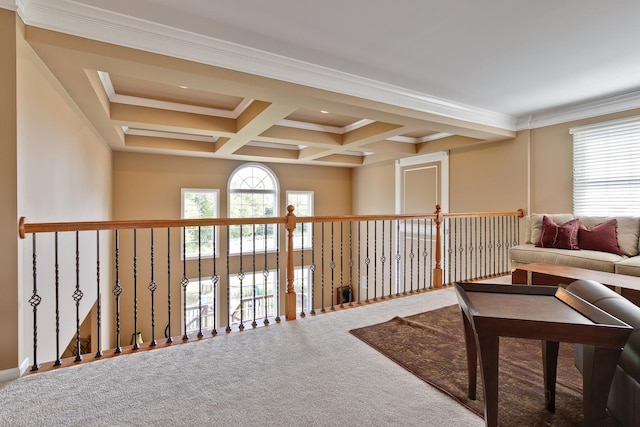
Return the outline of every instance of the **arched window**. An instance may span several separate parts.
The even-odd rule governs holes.
[[[249,163],[239,167],[230,176],[228,188],[228,216],[234,218],[274,217],[278,215],[278,197],[279,185],[274,173],[270,169],[263,165],[255,163]],[[276,234],[274,226],[247,226],[230,227],[230,235],[229,248],[231,253],[245,252],[254,249],[255,244],[255,251],[276,250]]]

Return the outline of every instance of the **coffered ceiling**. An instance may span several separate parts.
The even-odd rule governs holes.
[[[583,115],[640,107],[640,26],[636,25],[640,2],[623,0],[613,8],[599,1],[534,2],[495,0],[466,3],[465,7],[446,1],[395,2],[363,0],[345,2],[297,0],[224,2],[159,0],[118,1],[114,0],[0,0],[1,7],[16,9],[25,23],[25,38],[86,117],[112,149],[243,160],[348,166],[357,166],[512,138],[517,130],[560,121],[579,112]]]

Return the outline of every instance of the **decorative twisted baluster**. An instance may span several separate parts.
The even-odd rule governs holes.
[[[155,338],[155,292],[157,288],[157,284],[154,277],[154,229],[151,227],[150,232],[150,281],[147,287],[150,292],[151,302],[151,341],[149,342],[149,346],[156,346],[157,342]]]
[[[217,272],[217,256],[216,258],[217,250],[216,244],[217,240],[216,237],[217,227],[213,227],[213,273],[212,278],[213,304],[213,327],[211,333],[213,336],[217,335],[217,318],[218,292],[219,276]]]
[[[353,307],[353,302],[354,296],[352,295],[353,291],[353,269],[354,263],[353,258],[352,235],[352,223],[350,220],[349,225],[349,291],[350,289],[349,297],[349,301],[348,305]]]
[[[36,243],[36,233],[33,233],[32,238],[32,262],[33,284],[32,295],[29,300],[30,305],[32,306],[33,314],[33,360],[34,362],[31,368],[31,371],[35,371],[39,370],[39,365],[37,362],[37,345],[38,341],[37,336],[38,332],[37,313],[37,309],[42,300],[42,298],[38,295],[37,286],[37,266]]]
[[[256,260],[256,252],[255,248],[256,244],[255,237],[255,222],[252,226],[252,303],[253,307],[252,314],[252,328],[257,328],[256,315],[256,309],[257,311],[256,302]]]
[[[382,252],[380,259],[381,265],[381,299],[384,300],[385,298],[385,265],[387,258],[385,255],[385,222],[386,221],[382,220],[381,246]],[[374,301],[378,298],[374,297]],[[391,275],[389,279],[391,282]]]
[[[100,270],[100,231],[96,229],[96,293],[97,297],[96,306],[97,323],[96,327],[97,331],[97,344],[96,342],[97,350],[95,356],[97,358],[102,357],[102,349],[101,336],[102,332],[101,323],[102,312],[101,307],[101,293]]]
[[[167,320],[167,325],[165,335],[166,343],[172,343],[173,341],[171,330],[171,236],[171,228],[167,226]]]
[[[325,225],[324,221],[321,225],[321,311],[322,313],[326,312],[325,305],[325,246]]]
[[[137,287],[137,229],[133,228],[133,287],[134,309],[134,322],[133,345],[132,349],[136,350],[140,348],[138,341],[138,335],[139,333],[137,325],[138,315]]]
[[[59,292],[60,285],[59,266],[59,251],[58,232],[54,232],[54,247],[55,290],[55,301],[56,323],[56,359],[53,366],[60,366],[62,363],[60,356],[60,315]]]
[[[311,223],[311,262],[310,266],[311,276],[310,289],[309,291],[311,299],[311,303],[310,314],[314,315],[316,314],[315,309],[315,272],[316,268],[315,259],[315,223]]]
[[[186,249],[186,227],[183,227],[183,251],[182,249],[183,257],[183,275],[180,283],[182,288],[183,298],[183,322],[184,328],[182,340],[185,341],[190,339],[187,332],[187,308],[186,310],[187,302],[187,297],[186,292],[189,284],[189,280],[187,276],[186,267],[186,261],[187,256]]]
[[[123,289],[120,283],[119,274],[119,230],[115,229],[115,283],[114,287],[112,291],[115,297],[116,321],[116,346],[114,351],[117,354],[122,352],[121,346],[120,325],[120,296],[123,290]]]
[[[80,302],[83,296],[83,293],[80,289],[80,263],[79,240],[79,233],[77,230],[75,233],[75,243],[76,265],[76,284],[75,289],[73,293],[73,298],[76,304],[76,354],[75,361],[78,362],[82,360],[80,338],[80,312],[79,308]]]
[[[202,323],[202,281],[202,270],[201,237],[201,226],[198,226],[198,288],[198,323],[199,329],[197,335],[198,339],[202,339],[204,335],[203,336]]]
[[[265,307],[265,314],[263,322],[264,326],[269,325],[268,314],[268,310],[269,304],[267,304],[266,297],[268,293],[268,278],[270,273],[268,269],[267,242],[267,227],[265,224],[264,229],[264,239],[263,237],[264,245],[264,255],[263,278],[263,292],[265,299],[263,303]]]
[[[369,222],[367,219],[366,226],[366,256],[365,260],[366,276],[366,281],[367,285],[366,289],[365,302],[369,303],[369,268],[371,260],[369,254]]]

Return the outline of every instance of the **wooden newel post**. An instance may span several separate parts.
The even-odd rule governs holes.
[[[440,205],[436,205],[436,210],[435,212],[436,216],[435,220],[436,228],[435,258],[435,267],[433,270],[433,285],[434,289],[438,289],[442,288],[443,282],[443,274],[441,266],[441,230],[442,216],[441,209]]]
[[[295,215],[293,214],[294,208],[291,204],[287,208],[287,221],[286,225],[287,233],[287,288],[285,298],[285,316],[287,320],[296,320],[296,294],[294,290],[294,261],[293,238],[293,233],[296,227]]]

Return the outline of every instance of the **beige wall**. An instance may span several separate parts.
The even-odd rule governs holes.
[[[23,306],[22,292],[18,286],[18,259],[17,218],[17,188],[16,184],[17,170],[16,142],[17,136],[16,116],[17,118],[16,103],[17,92],[16,85],[16,14],[0,8],[0,86],[3,90],[0,100],[0,174],[0,201],[0,239],[3,243],[0,247],[0,262],[3,278],[0,284],[0,339],[0,372],[13,369],[13,376],[18,371],[14,369],[22,362],[23,356],[19,346],[21,332],[20,325],[20,317]]]
[[[386,162],[353,169],[353,213],[357,215],[395,214],[395,162]]]
[[[482,144],[450,151],[449,159],[450,183],[449,192],[449,212],[514,211],[520,208],[526,209],[527,197],[528,132],[521,132],[515,139],[487,144]]]
[[[29,222],[108,220],[111,215],[111,152],[72,103],[68,96],[18,32],[17,43],[17,162],[18,216],[25,216]],[[40,234],[37,239],[37,293],[43,298],[38,308],[38,362],[55,360],[55,277],[53,235]],[[60,311],[61,321],[60,344],[62,352],[75,332],[76,307],[72,297],[76,282],[75,235],[62,232],[59,237],[59,256]],[[84,295],[79,305],[80,320],[83,320],[94,304],[97,292],[96,233],[80,234],[80,284]],[[33,364],[32,339],[33,312],[26,302],[31,295],[33,286],[32,241],[30,236],[21,243],[22,275],[19,286],[23,294],[22,303],[24,328],[20,338],[21,359],[28,356]],[[105,233],[101,238],[101,282],[103,295],[111,295],[109,235]],[[16,360],[1,358],[3,365],[16,366]],[[103,324],[103,339],[107,339],[109,325]],[[105,299],[103,310],[108,313],[109,300]],[[11,221],[15,235],[16,213]],[[2,317],[8,313],[2,309]]]

